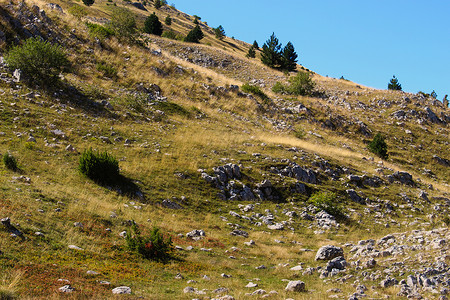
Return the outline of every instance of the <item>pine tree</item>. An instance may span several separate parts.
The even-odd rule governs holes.
[[[256,55],[255,50],[253,46],[252,45],[249,49],[247,54],[246,57],[251,58],[255,58]]]
[[[95,0],[82,0],[83,2],[86,6],[90,6],[94,4]]]
[[[387,148],[387,144],[385,141],[384,137],[379,133],[377,133],[372,141],[368,144],[368,149],[375,154],[384,159],[388,158]]]
[[[278,67],[281,65],[281,54],[280,50],[281,48],[281,44],[279,44],[279,41],[275,34],[273,33],[263,46],[262,48],[261,59],[262,63],[268,66],[273,68]]]
[[[398,81],[398,80],[395,76],[395,74],[392,79],[391,79],[389,84],[388,85],[388,89],[391,90],[400,90],[401,92],[402,88],[401,85]]]
[[[218,27],[214,29],[215,35],[217,39],[222,40],[225,36],[225,32],[224,28],[220,25]]]
[[[162,2],[159,0],[155,0],[154,6],[157,10],[158,9],[162,6]]]
[[[166,17],[164,22],[165,22],[166,25],[170,26],[172,24],[172,20],[170,16],[171,15],[167,15],[167,17]]]
[[[449,100],[447,99],[448,95],[445,95],[445,97],[443,99],[444,108],[447,109],[449,105]]]
[[[144,25],[144,32],[151,34],[161,36],[162,32],[163,32],[162,25],[155,13],[146,18]]]
[[[255,49],[259,49],[259,46],[257,41],[255,40],[253,43],[253,48]]]
[[[199,43],[199,42],[204,36],[204,35],[199,25],[198,25],[195,27],[189,32],[185,39],[186,42]]]
[[[432,98],[436,99],[437,97],[437,92],[436,94],[435,90],[433,90],[430,95]]]
[[[284,48],[282,52],[282,69],[289,71],[295,71],[297,67],[297,63],[296,65],[298,55],[296,53],[293,44],[289,41],[286,46]]]

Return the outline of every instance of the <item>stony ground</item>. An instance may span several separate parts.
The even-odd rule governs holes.
[[[450,205],[449,113],[438,100],[415,94],[370,89],[351,82],[314,75],[318,97],[296,97],[271,93],[270,89],[276,81],[287,82],[287,75],[263,66],[258,60],[245,58],[246,44],[229,38],[223,42],[215,42],[210,30],[203,23],[210,45],[187,43],[145,35],[145,46],[123,45],[113,38],[101,41],[91,38],[83,22],[75,21],[67,11],[72,2],[1,4],[0,36],[3,47],[31,36],[39,36],[64,45],[75,67],[63,77],[61,89],[51,92],[26,84],[19,70],[12,70],[0,59],[0,154],[10,153],[18,160],[19,168],[13,171],[1,164],[0,213],[0,299],[39,298],[107,299],[113,297],[156,299],[385,299],[447,299],[450,287],[448,212]],[[77,169],[80,152],[91,147],[114,155],[119,160],[121,174],[132,183],[127,190],[111,186],[101,186],[82,176]],[[125,237],[135,222],[145,235],[156,225],[173,241],[173,258],[165,263],[145,259],[126,248]],[[385,135],[389,148],[389,159],[383,160],[368,152],[366,145],[378,131]],[[104,24],[107,20],[108,3],[100,2],[91,7],[87,19]],[[168,7],[157,12],[161,17],[171,13],[180,34],[192,18]],[[95,66],[106,61],[118,69],[114,80],[103,75]],[[269,100],[241,91],[241,85],[247,82],[259,87]],[[126,5],[142,19],[148,13]]]

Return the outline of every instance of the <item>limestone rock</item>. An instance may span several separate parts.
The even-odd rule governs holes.
[[[285,290],[289,292],[301,292],[305,291],[305,283],[302,281],[289,281],[289,282],[286,287]]]
[[[317,252],[315,258],[315,260],[330,260],[337,257],[342,256],[344,255],[343,250],[342,248],[331,245],[327,245],[320,248]]]
[[[112,291],[113,294],[131,294],[132,291],[130,287],[126,286],[121,286],[114,288]]]

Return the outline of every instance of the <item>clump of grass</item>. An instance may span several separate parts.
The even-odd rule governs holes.
[[[10,271],[12,272],[3,272],[2,277],[0,283],[0,300],[11,300],[18,299],[17,294],[17,287],[23,275],[23,272],[19,271],[13,271],[15,272]]]
[[[5,153],[3,156],[3,162],[6,168],[13,171],[17,171],[19,169],[18,166],[16,158],[9,153]]]
[[[250,93],[258,97],[265,102],[267,102],[271,99],[258,87],[247,83],[241,86],[241,90],[246,93]]]
[[[173,247],[171,237],[165,238],[164,237],[159,228],[155,227],[151,230],[150,235],[146,237],[142,237],[139,229],[137,225],[133,222],[131,229],[132,233],[128,231],[125,239],[129,250],[140,254],[143,258],[157,261],[166,262],[172,257],[172,253]]]
[[[102,72],[105,77],[112,78],[116,78],[118,72],[116,68],[110,64],[109,64],[105,62],[100,62],[96,64],[96,69],[100,72]]]
[[[296,126],[293,131],[294,136],[299,139],[301,139],[305,138],[306,134],[304,130],[300,126]]]
[[[314,194],[313,194],[308,201],[319,209],[322,210],[335,217],[341,219],[345,218],[345,215],[343,209],[339,204],[337,201],[337,197],[335,193],[329,192],[318,192]]]
[[[86,25],[88,28],[89,34],[91,37],[98,38],[101,40],[102,40],[114,35],[114,31],[111,29],[98,24],[87,22]]]
[[[191,113],[186,109],[182,106],[172,102],[166,101],[164,102],[158,102],[156,106],[159,109],[169,115],[177,114],[182,116],[189,117]]]
[[[84,151],[81,156],[79,162],[79,171],[84,175],[96,182],[100,184],[114,184],[118,183],[120,178],[119,169],[119,164],[117,160],[111,155],[106,152],[101,153],[95,152],[91,148]]]

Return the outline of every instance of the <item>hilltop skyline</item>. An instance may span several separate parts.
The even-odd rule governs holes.
[[[450,11],[450,1],[434,1],[428,2],[403,0],[394,2],[385,0],[364,3],[356,0],[334,1],[329,0],[315,1],[285,1],[282,5],[274,6],[273,1],[243,1],[229,0],[224,6],[222,2],[206,2],[199,0],[175,0],[169,4],[174,4],[176,8],[192,15],[199,15],[210,27],[224,26],[227,36],[251,43],[256,40],[261,47],[273,31],[283,45],[291,40],[299,56],[299,63],[321,75],[338,78],[343,77],[360,84],[379,89],[386,89],[390,79],[395,75],[406,92],[416,93],[420,91],[430,93],[435,90],[440,101],[450,91],[449,87],[450,81],[450,59],[448,54],[450,47],[450,28],[446,14]]]

